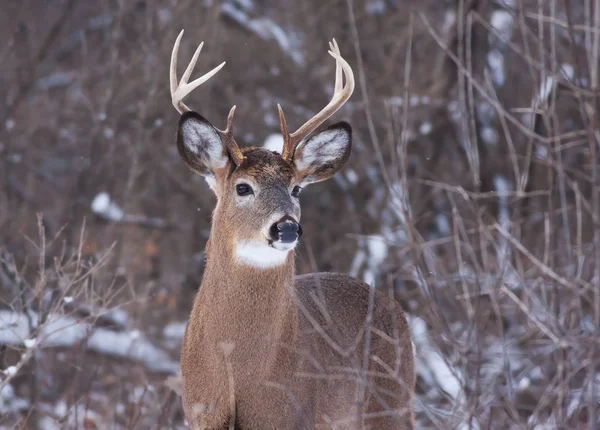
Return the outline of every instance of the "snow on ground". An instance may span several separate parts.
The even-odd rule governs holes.
[[[165,344],[168,348],[175,349],[179,349],[181,345],[185,332],[187,321],[182,321],[180,322],[173,322],[169,323],[164,327],[163,332],[163,336]]]
[[[128,331],[113,331],[103,328],[94,328],[91,324],[77,320],[69,315],[50,314],[46,323],[43,324],[35,341],[40,347],[70,347],[84,340],[89,350],[117,357],[125,358],[143,363],[149,370],[172,373],[176,373],[179,368],[177,361],[171,359],[167,352],[158,348],[147,339],[145,335],[136,330]],[[25,314],[6,310],[1,310],[0,315],[0,344],[9,345],[26,345],[32,342],[33,333],[30,331],[28,318]],[[33,312],[31,316],[33,329],[37,328],[38,320],[38,315]]]
[[[423,379],[429,387],[440,387],[449,395],[457,401],[462,394],[462,385],[460,381],[457,369],[452,369],[443,358],[430,340],[426,323],[422,318],[415,316],[407,315],[415,348],[415,352],[416,358],[415,362],[417,375]]]
[[[498,194],[498,223],[508,232],[510,228],[510,212],[508,206],[508,197],[506,194],[509,190],[509,183],[503,176],[497,175],[494,179],[495,188]],[[507,242],[505,238],[499,239],[498,253],[497,253],[499,262],[504,260],[508,251]]]
[[[419,127],[419,130],[420,134],[425,135],[426,135],[430,134],[433,128],[433,127],[430,121],[423,121]]]
[[[346,168],[345,175],[348,180],[352,185],[356,185],[358,183],[359,177],[355,170],[354,170],[350,168]]]
[[[547,76],[545,80],[540,84],[540,88],[534,105],[536,107],[541,105],[547,103],[549,97],[553,89],[555,84],[555,79],[551,76]]]
[[[490,22],[492,26],[496,31],[503,42],[511,40],[514,20],[512,13],[504,9],[499,9],[492,12]]]
[[[499,134],[494,127],[486,126],[481,129],[481,137],[485,144],[492,146],[493,145],[497,145],[500,140],[500,138]]]
[[[367,262],[367,268],[363,274],[363,282],[375,287],[376,275],[380,270],[380,266],[384,261],[388,254],[388,246],[383,237],[379,235],[368,236],[366,241],[367,253],[368,253]]]
[[[16,396],[13,386],[9,383],[0,386],[0,414],[6,415],[7,414],[27,410],[29,407],[29,402],[23,399]]]
[[[487,62],[492,72],[492,76],[493,82],[497,88],[503,86],[505,82],[505,74],[504,57],[502,53],[497,49],[492,49],[487,56]]]
[[[94,198],[91,204],[91,208],[94,213],[108,220],[113,221],[119,221],[123,219],[124,215],[123,211],[116,203],[112,201],[110,195],[106,192],[101,192]]]

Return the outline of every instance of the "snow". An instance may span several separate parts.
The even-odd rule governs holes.
[[[435,221],[436,225],[439,232],[442,236],[449,236],[451,233],[451,229],[448,217],[442,214],[438,214],[437,216],[436,214]]]
[[[382,0],[372,0],[365,5],[365,12],[370,15],[382,15],[384,14],[386,10],[386,6],[384,1]]]
[[[512,15],[508,11],[504,10],[496,10],[492,13],[490,22],[493,28],[499,33],[500,37],[503,42],[510,40],[512,34],[512,30],[514,19]]]
[[[549,76],[540,84],[540,88],[537,97],[535,106],[538,106],[543,103],[547,102],[549,96],[551,92],[554,87],[554,77]]]
[[[389,104],[392,106],[402,107],[404,103],[404,101],[402,97],[398,96],[393,96],[388,99],[387,102]]]
[[[187,325],[187,321],[183,321],[179,322],[172,322],[166,325],[163,329],[163,336],[165,340],[165,344],[174,349],[179,348],[183,339]]]
[[[535,153],[535,157],[540,160],[542,160],[546,159],[548,155],[548,150],[545,144],[540,144],[536,146]]]
[[[461,117],[460,110],[460,105],[458,101],[456,100],[451,100],[447,105],[448,113],[450,114],[450,118],[456,123],[460,122]]]
[[[385,241],[383,237],[379,235],[374,235],[367,238],[367,247],[369,255],[368,264],[372,267],[376,269],[379,265],[383,263],[388,254],[388,246]]]
[[[362,277],[364,282],[372,286],[375,286],[376,276],[377,273],[381,272],[380,266],[385,260],[388,254],[388,246],[383,236],[377,235],[373,235],[366,238],[366,245],[367,253],[362,255],[366,256],[367,266]]]
[[[107,428],[108,426],[103,421],[99,414],[90,408],[88,404],[80,403],[71,408],[63,415],[68,417],[65,423],[60,423],[63,425],[59,427],[50,427],[53,428],[90,428],[88,427],[97,428]]]
[[[415,348],[415,353],[417,357],[415,361],[417,375],[421,377],[426,382],[428,386],[439,386],[449,395],[454,399],[458,399],[462,392],[461,384],[456,375],[458,371],[451,369],[431,342],[427,330],[427,324],[422,318],[415,316],[407,315]]]
[[[556,420],[554,416],[550,416],[543,422],[536,422],[533,420],[540,420],[540,417],[537,417],[536,414],[532,414],[528,419],[528,424],[532,426],[531,429],[534,430],[555,430],[560,427],[556,424]]]
[[[485,101],[482,101],[476,105],[476,111],[478,119],[485,125],[489,125],[496,116],[496,111],[493,105]]]
[[[69,410],[67,405],[64,400],[59,400],[54,407],[54,413],[58,416],[65,416],[68,412]]]
[[[67,86],[74,82],[78,76],[78,71],[71,71],[67,72],[61,71],[60,72],[56,72],[41,78],[36,82],[36,87],[41,90],[46,91],[56,88]]]
[[[110,195],[106,192],[101,192],[94,198],[91,204],[91,208],[94,213],[108,220],[113,221],[121,221],[124,217],[124,213],[111,199]]]
[[[1,386],[0,387],[0,402],[1,402],[13,399],[15,396],[14,389],[11,384],[8,383]],[[1,406],[4,403],[0,403]],[[0,405],[0,409],[1,411],[1,407]]]
[[[492,49],[487,55],[487,62],[492,72],[492,79],[494,84],[498,87],[503,86],[505,82],[504,57],[502,53],[497,49]]]
[[[20,344],[22,340],[28,338],[29,331],[28,326],[28,318],[23,314],[16,313],[11,311],[1,310],[0,313],[0,344]]]
[[[574,68],[571,64],[565,63],[564,62],[561,66],[561,70],[564,76],[570,81],[574,80],[575,75]]]
[[[499,222],[504,228],[508,230],[510,221],[510,215],[509,210],[507,204],[508,198],[506,194],[510,189],[508,181],[501,175],[496,175],[494,179],[494,184],[495,188],[498,193],[499,206],[498,215]]]
[[[165,26],[171,22],[172,18],[172,12],[167,8],[162,8],[157,11],[157,15],[159,23],[162,25],[160,26]]]
[[[491,146],[493,145],[497,145],[499,141],[499,135],[497,131],[493,128],[489,126],[486,126],[482,128],[481,133],[481,137],[484,143]]]
[[[372,287],[375,287],[376,279],[376,272],[369,268],[367,268],[363,273],[362,280],[367,284]]]
[[[64,347],[71,346],[84,340],[89,350],[117,357],[125,358],[141,362],[150,370],[171,373],[176,373],[179,367],[177,362],[170,359],[168,353],[155,346],[147,339],[145,335],[137,330],[116,332],[103,328],[94,328],[89,324],[66,315],[50,314],[46,323],[42,326],[38,338],[32,340],[42,347]],[[24,345],[31,341],[27,317],[21,313],[3,310],[0,314],[0,344]],[[32,314],[34,328],[37,324],[38,315]],[[4,371],[11,372],[10,368]]]
[[[406,224],[405,213],[410,214],[411,207],[408,203],[406,193],[405,193],[401,182],[396,182],[391,185],[390,206],[402,224]]]
[[[433,128],[431,122],[429,121],[424,121],[419,127],[419,132],[423,135],[427,135],[431,132]]]
[[[264,148],[273,151],[280,153],[282,152],[283,148],[283,136],[280,134],[270,134],[266,139],[263,145]]]
[[[509,190],[509,182],[501,175],[496,175],[494,178],[494,184],[496,191],[498,194],[498,222],[506,231],[510,231],[510,213],[508,207],[508,197],[506,194]],[[500,266],[503,262],[508,251],[508,246],[505,238],[499,238],[498,244],[497,260]]]
[[[366,260],[366,254],[364,250],[360,249],[356,252],[356,253],[354,257],[349,270],[349,274],[354,277],[358,277],[360,269]]]
[[[526,391],[531,385],[531,380],[527,377],[523,377],[518,383],[518,390],[521,392]]]
[[[254,9],[254,5],[252,1],[253,0],[235,0],[240,6],[249,11],[251,11]]]
[[[131,359],[144,363],[150,370],[172,373],[176,373],[179,367],[178,363],[170,359],[169,355],[164,351],[159,349],[138,332],[115,332],[105,329],[95,329],[87,343],[89,349],[109,355]]]
[[[17,412],[28,409],[30,405],[28,401],[24,399],[17,397],[14,389],[12,385],[9,383],[2,384],[0,381],[0,414],[5,415]]]
[[[115,134],[113,129],[110,127],[106,127],[103,131],[103,135],[105,139],[109,140],[113,138],[114,138]]]
[[[454,10],[450,9],[446,12],[446,13],[444,17],[443,30],[443,32],[446,32],[450,30],[454,25],[456,21],[456,14]]]
[[[14,366],[9,366],[2,372],[7,376],[14,376],[17,372],[17,368]]]
[[[351,169],[352,168],[347,168],[346,171],[346,177],[351,184],[356,185],[358,182],[359,177],[355,170]]]

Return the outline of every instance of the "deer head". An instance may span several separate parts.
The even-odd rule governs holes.
[[[223,67],[224,63],[190,83],[187,83],[203,45],[199,45],[179,84],[176,77],[177,57],[183,30],[176,40],[171,59],[170,79],[173,106],[182,114],[177,133],[178,150],[186,165],[194,172],[203,176],[216,195],[218,201],[213,217],[213,237],[224,246],[238,263],[260,268],[268,268],[284,264],[301,237],[299,193],[306,185],[328,179],[338,171],[349,157],[351,146],[351,128],[347,123],[341,122],[309,137],[324,121],[335,113],[350,97],[354,88],[354,79],[351,67],[341,56],[335,39],[330,45],[329,53],[336,61],[334,94],[327,106],[293,133],[289,133],[283,112],[279,105],[280,124],[284,142],[282,154],[258,147],[240,149],[233,136],[233,121],[235,106],[230,110],[225,131],[218,129],[203,117],[186,106],[182,100],[194,89],[205,82]],[[345,78],[345,86],[342,81],[342,71]]]

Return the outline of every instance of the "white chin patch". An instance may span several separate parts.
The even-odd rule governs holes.
[[[270,247],[266,240],[263,242],[244,242],[236,244],[236,257],[241,263],[258,268],[271,268],[285,264],[288,256],[288,252],[295,248],[297,241],[287,244],[275,242]]]

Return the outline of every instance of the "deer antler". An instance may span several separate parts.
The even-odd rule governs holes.
[[[188,106],[183,103],[183,99],[195,89],[207,81],[219,71],[226,63],[224,62],[209,72],[189,83],[188,82],[204,43],[205,42],[201,42],[194,54],[180,81],[177,80],[177,60],[180,43],[184,30],[181,30],[175,42],[171,56],[170,71],[170,89],[173,107],[181,114],[192,110]],[[230,156],[238,167],[245,158],[234,139],[232,133],[232,124],[236,105],[231,108],[227,121],[227,128],[223,130],[216,129],[220,136]]]
[[[242,163],[244,159],[244,155],[235,141],[233,137],[233,128],[232,124],[236,107],[235,104],[230,110],[227,120],[227,126],[225,130],[216,129],[220,136],[230,156],[234,162],[237,167]]]
[[[174,46],[171,57],[170,70],[170,88],[173,105],[178,112],[182,114],[187,111],[192,111],[189,107],[184,104],[182,100],[194,90],[215,75],[226,63],[224,62],[209,72],[189,83],[188,82],[203,46],[204,42],[201,42],[194,54],[180,81],[177,80],[177,60],[180,43],[184,30],[179,33]]]
[[[334,94],[331,100],[322,110],[309,120],[296,131],[290,134],[288,131],[283,111],[280,105],[278,104],[281,131],[284,138],[284,143],[282,157],[286,161],[291,162],[298,144],[315,130],[326,120],[330,117],[349,99],[353,92],[355,85],[354,77],[352,69],[348,63],[342,58],[339,48],[335,39],[329,43],[330,50],[328,52],[336,61],[335,83],[334,88]],[[343,86],[342,77],[342,71],[345,77],[345,86]]]

